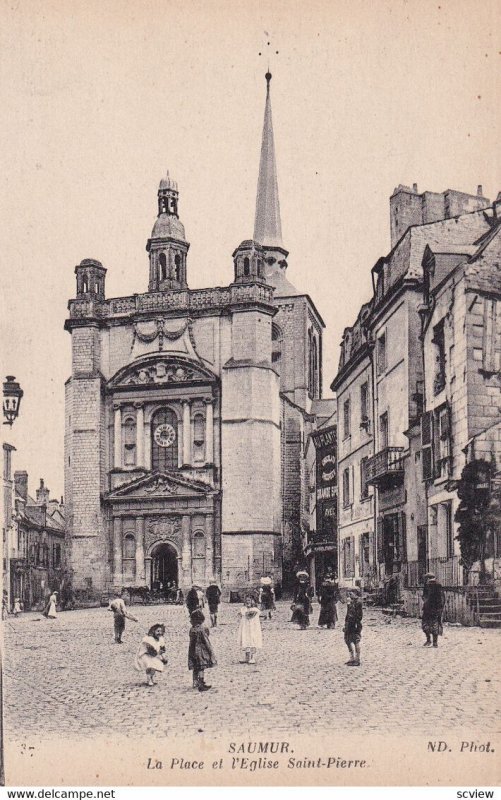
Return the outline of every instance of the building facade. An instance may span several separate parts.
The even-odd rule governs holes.
[[[345,586],[358,578],[369,588],[360,568],[360,548],[350,542],[357,470],[352,461],[361,461],[361,442],[353,441],[353,396],[358,397],[361,385],[368,383],[371,394],[369,417],[373,441],[366,465],[366,484],[372,488],[373,543],[369,548],[379,588],[398,585],[401,593],[419,586],[425,572],[432,570],[446,587],[461,587],[466,579],[461,563],[456,514],[459,504],[457,490],[463,467],[471,457],[469,441],[484,442],[495,483],[501,471],[496,441],[500,415],[499,354],[499,201],[491,206],[480,190],[475,196],[449,190],[440,194],[399,187],[390,200],[392,251],[373,266],[373,297],[361,310],[355,326],[345,331],[339,371],[331,387],[336,391],[340,432],[338,449],[340,577]],[[491,551],[494,558],[498,541],[493,533]],[[351,344],[356,331],[359,346]],[[362,339],[357,327],[362,319]]]
[[[104,266],[89,258],[76,267],[77,290],[66,325],[72,340],[72,374],[66,385],[65,481],[67,528],[75,588],[102,591],[117,586],[154,586],[172,581],[184,586],[216,578],[227,590],[254,584],[262,574],[272,574],[277,582],[288,579],[301,538],[301,507],[302,457],[305,438],[316,418],[314,403],[321,405],[321,363],[323,323],[310,297],[297,291],[287,278],[287,255],[282,240],[268,73],[265,111],[253,240],[244,240],[233,253],[234,279],[230,286],[193,290],[188,287],[188,243],[180,217],[178,185],[167,175],[158,188],[158,213],[147,247],[149,262],[148,291],[143,294],[106,299]]]

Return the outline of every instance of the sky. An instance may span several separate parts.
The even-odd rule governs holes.
[[[501,5],[495,0],[377,0],[285,1],[141,0],[57,0],[0,0],[0,101],[3,114],[0,141],[4,162],[0,177],[2,300],[2,375],[15,375],[25,392],[19,417],[12,429],[4,427],[4,438],[17,448],[13,468],[28,470],[32,495],[42,476],[54,496],[63,495],[64,384],[71,372],[70,335],[63,330],[68,300],[75,295],[74,267],[84,258],[98,258],[107,269],[106,296],[125,296],[148,289],[148,259],[145,246],[155,219],[157,183],[167,169],[180,186],[179,212],[189,240],[188,281],[191,288],[229,284],[233,275],[232,252],[241,241],[252,236],[268,59],[272,75],[272,104],[284,246],[290,251],[288,277],[297,288],[311,296],[326,323],[324,338],[324,386],[327,390],[336,372],[343,329],[353,323],[361,303],[371,297],[371,267],[389,248],[389,198],[396,186],[418,184],[419,191],[455,189],[475,193],[479,183],[492,200],[501,189],[500,138]]]

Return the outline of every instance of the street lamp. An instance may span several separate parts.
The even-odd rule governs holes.
[[[6,424],[12,426],[19,413],[20,404],[24,393],[18,382],[16,382],[14,376],[7,376],[6,380],[3,384],[3,414],[6,419],[3,424]]]

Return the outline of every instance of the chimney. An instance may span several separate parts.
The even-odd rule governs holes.
[[[14,479],[15,489],[16,493],[26,501],[28,497],[28,473],[25,471],[15,471],[14,475]]]
[[[477,187],[477,196],[482,197],[483,195],[483,187],[480,183]]]
[[[418,185],[417,183],[413,183],[413,191],[416,195],[418,192]]]

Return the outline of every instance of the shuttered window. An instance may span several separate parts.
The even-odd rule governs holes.
[[[433,412],[425,412],[421,418],[421,449],[422,471],[422,480],[429,480],[433,478]]]

